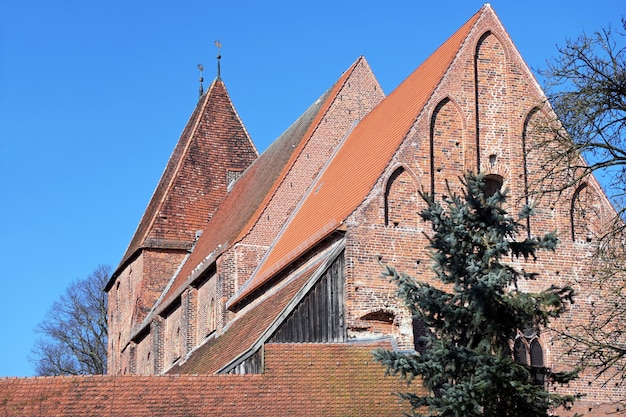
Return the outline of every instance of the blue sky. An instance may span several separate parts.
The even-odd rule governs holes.
[[[327,1],[305,2],[283,1],[69,1],[0,0],[0,218],[3,224],[0,245],[0,376],[32,376],[34,367],[26,360],[35,339],[34,328],[71,281],[88,275],[100,264],[118,265],[198,97],[198,63],[204,63],[205,88],[215,75],[216,38],[222,41],[222,76],[233,102],[257,147],[262,151],[340,76],[359,55],[365,56],[386,93],[390,92],[476,11],[484,4],[480,1]],[[617,25],[626,8],[622,1],[538,1],[495,0],[490,2],[530,67],[540,69],[566,39],[611,24]]]

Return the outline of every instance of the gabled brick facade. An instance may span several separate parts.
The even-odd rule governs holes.
[[[561,242],[556,254],[542,254],[536,262],[512,261],[517,267],[542,273],[539,280],[520,284],[525,291],[541,290],[552,284],[574,284],[580,300],[553,328],[562,329],[585,320],[594,289],[590,280],[590,258],[597,238],[614,211],[594,179],[555,198],[542,200],[530,194],[544,176],[542,155],[533,149],[543,134],[532,127],[554,116],[539,106],[546,98],[489,4],[484,6],[386,98],[364,58],[360,59],[258,158],[220,80],[215,82],[199,104],[179,142],[125,256],[108,285],[110,332],[108,372],[115,375],[200,374],[205,376],[139,377],[126,376],[85,379],[60,379],[46,387],[46,380],[0,381],[0,403],[31,416],[37,401],[58,415],[70,409],[53,404],[48,395],[55,390],[70,403],[69,386],[95,386],[93,395],[105,394],[111,410],[120,410],[109,391],[117,384],[146,400],[133,402],[132,411],[146,412],[149,403],[174,415],[224,414],[395,415],[406,408],[389,392],[407,387],[384,376],[384,369],[370,361],[371,343],[411,351],[420,328],[397,297],[395,287],[380,276],[382,262],[423,280],[431,276],[425,226],[416,214],[424,205],[417,192],[424,189],[440,195],[460,188],[459,176],[468,171],[487,173],[491,185],[510,189],[510,212],[517,212],[523,203],[537,203],[537,214],[527,226],[530,235],[556,231]],[[610,390],[587,372],[568,387],[547,387],[553,391],[587,394],[572,410],[558,410],[561,416],[583,411],[589,417],[613,411],[612,402],[626,394],[620,385]],[[564,356],[565,347],[546,332],[516,341],[520,350],[556,370],[571,368],[575,360]],[[158,400],[144,393],[150,388],[176,391],[180,396]],[[245,169],[240,178],[228,188],[227,180]],[[193,394],[205,383],[203,399]]]

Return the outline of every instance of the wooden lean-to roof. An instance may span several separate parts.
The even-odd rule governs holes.
[[[196,106],[172,154],[131,241],[108,285],[107,290],[121,270],[144,248],[151,248],[189,250],[195,238],[196,231],[204,229],[209,218],[213,215],[226,193],[226,170],[243,171],[257,158],[258,154],[231,101],[223,81],[219,78],[214,80]]]
[[[472,17],[355,127],[317,181],[298,209],[293,214],[286,227],[271,246],[266,256],[253,275],[229,304],[232,308],[261,287],[278,272],[337,228],[365,198],[375,184],[444,75],[484,8]]]
[[[165,293],[160,304],[153,309],[156,312],[170,304],[180,293],[185,288],[213,263],[218,256],[245,236],[252,229],[275,192],[280,185],[320,123],[324,116],[355,69],[365,61],[361,56],[346,70],[335,84],[323,95],[264,152],[258,158],[243,174],[237,181],[208,224],[189,257]]]

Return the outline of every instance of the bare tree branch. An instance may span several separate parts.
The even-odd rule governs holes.
[[[565,46],[558,48],[559,53],[541,73],[547,80],[548,99],[541,111],[544,117],[528,128],[532,151],[541,152],[547,160],[542,178],[538,178],[531,191],[561,194],[581,189],[592,180],[591,175],[598,177],[615,209],[610,215],[604,214],[603,231],[597,236],[591,277],[582,277],[578,285],[594,289],[586,301],[584,321],[558,332],[570,348],[568,354],[578,358],[579,363],[607,383],[623,384],[626,376],[626,222],[626,69],[626,20],[622,19],[620,28],[616,30],[611,27],[567,41]],[[580,204],[583,210],[593,210],[594,204]],[[577,209],[572,202],[572,210]]]
[[[36,331],[40,335],[31,352],[31,361],[35,366],[35,370],[38,375],[65,375],[102,374],[106,373],[107,331],[107,303],[106,294],[103,289],[110,275],[110,267],[101,265],[90,275],[84,279],[73,282],[52,306],[43,320],[37,326]]]

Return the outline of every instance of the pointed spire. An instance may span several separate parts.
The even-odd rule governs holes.
[[[198,64],[198,69],[200,70],[200,74],[199,83],[200,83],[199,88],[199,97],[202,97],[204,91],[203,88],[203,72],[204,68],[203,64]]]
[[[221,49],[222,45],[220,41],[219,40],[215,40],[217,41],[214,41],[214,45],[216,46],[218,51],[217,56],[217,79],[220,80],[221,78],[220,59],[221,61]]]

